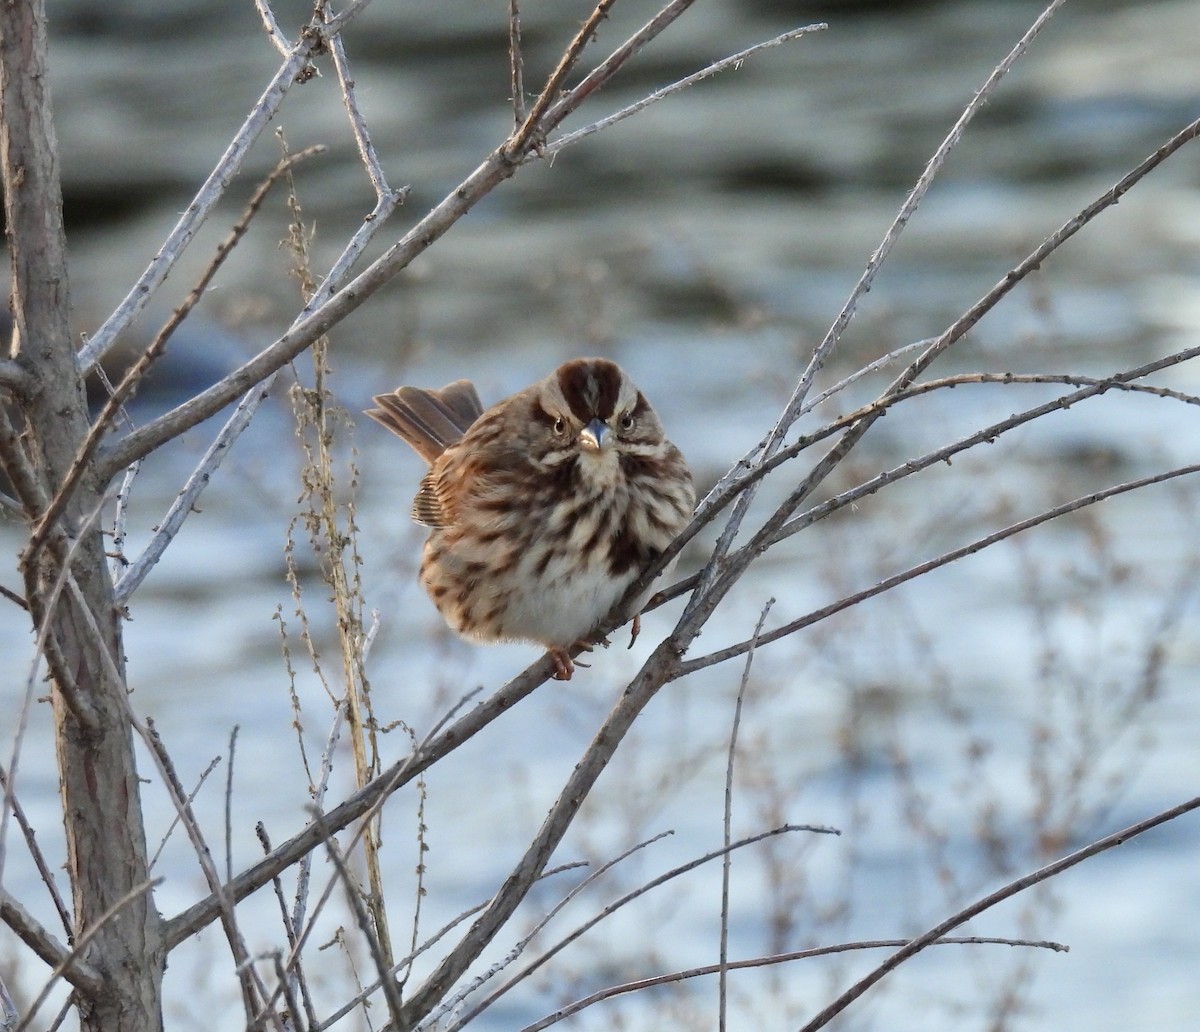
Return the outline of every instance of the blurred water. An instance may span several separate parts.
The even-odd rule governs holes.
[[[979,84],[1041,8],[1035,3],[810,4],[717,0],[699,5],[596,100],[595,118],[725,53],[816,18],[830,30],[766,54],[514,179],[333,335],[334,390],[351,413],[399,381],[436,385],[467,374],[495,400],[577,353],[610,354],[633,372],[706,485],[763,435],[927,158]],[[733,953],[765,952],[778,910],[792,923],[786,947],[922,931],[946,912],[943,862],[968,892],[1039,864],[1036,836],[1059,816],[1075,837],[1101,834],[1195,793],[1200,718],[1195,598],[1173,594],[1194,580],[1196,491],[1185,484],[1129,495],[1080,520],[980,554],[759,654],[748,702],[740,833],[788,819],[841,826],[844,836],[738,860]],[[825,383],[893,348],[937,333],[1040,241],[1200,111],[1195,2],[1068,4],[970,127],[847,334]],[[286,621],[310,757],[319,752],[329,723],[285,579],[284,544],[300,487],[292,421],[279,390],[133,603],[126,643],[138,711],[154,717],[186,781],[195,779],[239,725],[233,831],[238,864],[256,856],[255,820],[280,840],[304,824],[304,792],[275,612]],[[79,330],[95,329],[144,266],[276,66],[251,4],[233,0],[164,4],[74,2],[55,5],[52,65]],[[1020,961],[1007,954],[935,951],[900,974],[853,1028],[985,1027],[977,1004],[1009,976],[1029,979],[1015,1028],[1190,1029],[1199,1008],[1194,816],[1075,870],[1029,913],[1016,906],[975,922],[970,932],[1062,939],[1072,952]],[[1196,459],[1196,410],[1157,398],[1102,398],[902,485],[798,536],[721,608],[697,651],[746,638],[770,595],[781,622],[994,527],[1103,485]],[[1200,340],[1200,173],[1187,149],[1101,218],[974,331],[943,368],[1104,373]],[[392,184],[413,192],[375,250],[394,239],[500,141],[509,123],[503,6],[425,3],[375,4],[347,38],[360,100]],[[428,930],[488,896],[533,832],[612,699],[671,617],[656,613],[632,653],[621,640],[570,686],[547,686],[441,765],[428,784]],[[529,647],[473,648],[451,640],[411,579],[420,537],[406,517],[420,462],[365,420],[355,435],[364,596],[383,622],[370,662],[379,716],[423,731],[468,687],[501,683],[535,656]],[[556,857],[603,856],[668,826],[678,833],[630,867],[634,883],[719,844],[723,754],[739,672],[721,667],[663,691],[601,785],[616,785]],[[296,304],[278,196],[218,280],[137,418],[166,403],[167,391],[211,378],[281,332]],[[570,996],[647,972],[637,958],[648,940],[666,969],[715,959],[715,869],[622,914],[578,973],[508,1006],[480,1028],[516,1028]],[[279,123],[292,150],[320,141],[332,149],[296,176],[319,270],[373,204],[327,68],[321,79],[294,89]],[[828,487],[834,491],[1046,397],[1048,391],[962,387],[887,416]],[[868,960],[794,966],[739,981],[742,1028],[797,1026]],[[211,1028],[211,996],[228,983],[213,930],[171,959],[172,1022]],[[144,543],[212,432],[202,427],[148,464],[138,483],[130,551]],[[279,158],[276,140],[262,139],[230,202],[205,230],[139,334],[147,337],[196,275],[256,181]],[[57,857],[55,778],[40,705],[20,760],[20,798]],[[526,4],[527,80],[540,82],[589,4]],[[389,812],[387,860],[401,930],[416,858],[414,798],[403,795]],[[205,892],[182,841],[165,852],[160,906],[171,915]],[[5,710],[19,701],[30,636],[14,614],[0,624]],[[330,618],[310,559],[303,580],[317,646],[336,677]],[[1039,817],[1039,776],[1065,786],[1083,769],[1076,812]],[[648,6],[621,3],[600,35],[603,49],[647,16]],[[1160,638],[1166,659],[1152,699],[1136,704],[1148,646]],[[13,848],[5,885],[35,908],[42,896]],[[261,893],[244,920],[276,942],[273,902]],[[222,827],[222,791],[210,784],[197,800],[203,823]],[[145,793],[155,842],[172,815],[154,784]],[[994,820],[1011,854],[996,867],[979,848]],[[836,403],[847,412],[886,383],[886,370]],[[1156,382],[1195,392],[1197,373],[1185,365]],[[635,1027],[657,1020],[636,1001],[612,1005]],[[275,4],[284,26],[299,24],[310,4]],[[334,770],[333,799],[349,790],[349,757]],[[399,730],[383,740],[389,760],[408,746]],[[338,1001],[346,983],[331,970],[324,988]],[[20,538],[7,521],[0,528],[9,555]]]

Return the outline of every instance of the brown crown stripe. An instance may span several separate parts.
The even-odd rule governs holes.
[[[619,367],[611,361],[600,359],[581,359],[565,363],[558,371],[559,386],[574,416],[584,425],[594,419],[608,420],[613,415],[620,392],[622,377]]]

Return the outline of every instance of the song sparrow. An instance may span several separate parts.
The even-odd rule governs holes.
[[[566,363],[546,378],[484,411],[472,383],[462,379],[436,391],[405,386],[373,399],[378,406],[366,414],[406,440],[430,465],[412,505],[413,520],[431,528],[420,566],[421,583],[450,627],[465,637],[486,641],[521,640],[543,644],[554,661],[557,679],[570,680],[574,667],[568,650],[575,645],[589,646],[598,626],[651,561],[658,557],[691,517],[695,499],[691,474],[679,450],[665,438],[659,419],[642,393],[615,363],[602,359],[577,359]]]

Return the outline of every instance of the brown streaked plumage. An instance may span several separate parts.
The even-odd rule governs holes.
[[[543,644],[555,661],[557,678],[569,679],[574,668],[567,649],[592,640],[599,625],[650,562],[657,558],[690,519],[695,500],[690,471],[678,449],[665,438],[655,410],[619,366],[605,359],[577,359],[566,363],[546,378],[484,411],[473,386],[463,379],[437,391],[406,387],[374,399],[378,407],[366,413],[407,441],[430,465],[413,502],[412,518],[431,529],[420,567],[420,581],[447,623],[461,635],[483,641],[522,640]]]

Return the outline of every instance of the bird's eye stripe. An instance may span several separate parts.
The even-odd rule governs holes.
[[[531,417],[535,420],[542,423],[548,427],[553,428],[556,424],[561,422],[561,418],[556,416],[545,408],[542,404],[535,402],[532,407],[531,412]]]

